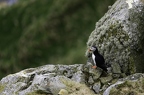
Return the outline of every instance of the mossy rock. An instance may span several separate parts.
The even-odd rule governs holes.
[[[97,46],[100,53],[104,56],[105,60],[108,65],[111,65],[112,71],[112,73],[124,73],[127,75],[132,74],[136,72],[144,72],[144,57],[143,59],[144,53],[144,31],[143,33],[144,27],[144,17],[144,5],[142,1],[136,1],[128,0],[130,1],[122,0],[117,0],[115,3],[103,17],[97,22],[94,30],[90,35],[87,43],[87,47],[89,48],[93,45]],[[86,52],[86,55],[88,55],[88,52]],[[128,2],[131,1],[133,2]],[[132,8],[131,6],[132,4]]]
[[[143,91],[144,87],[144,74],[142,73],[135,73],[137,74],[133,74],[124,78],[120,79],[116,82],[108,87],[104,92],[103,95],[143,95],[144,93],[144,89]]]
[[[12,93],[12,94],[17,95],[56,95],[62,90],[60,89],[65,89],[69,94],[67,95],[80,95],[84,94],[89,95],[93,95],[95,94],[94,91],[89,88],[89,85],[86,84],[88,80],[87,79],[86,77],[89,77],[90,74],[86,75],[84,70],[83,69],[84,65],[82,64],[76,64],[74,65],[47,65],[35,68],[26,69],[22,71],[15,74],[12,74],[5,77],[0,81],[0,91],[2,95],[4,94],[9,95]],[[78,80],[81,79],[83,80]],[[84,75],[86,76],[83,76]]]
[[[87,85],[73,81],[69,80],[61,80],[66,86],[65,90],[66,89],[68,91],[69,95],[95,95],[93,91],[91,90],[90,89]]]
[[[115,88],[111,89],[110,94],[111,95],[143,95],[144,93],[143,88],[144,90],[144,78],[140,78],[140,79],[134,81],[130,81],[128,80],[123,83],[116,86]]]
[[[5,85],[1,83],[0,84],[0,93],[5,89]]]

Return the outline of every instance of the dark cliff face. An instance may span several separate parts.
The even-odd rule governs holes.
[[[88,48],[93,45],[96,45],[99,49],[102,55],[104,55],[104,59],[105,58],[107,63],[111,65],[113,74],[114,73],[121,73],[130,74],[136,72],[143,72],[144,69],[143,66],[144,59],[142,58],[143,54],[143,47],[144,45],[142,41],[143,41],[143,21],[143,12],[144,6],[143,2],[139,1],[134,1],[134,2],[130,0],[127,1],[123,0],[117,0],[117,1],[105,15],[96,23],[96,27],[94,31],[91,34],[87,43],[88,47]],[[115,69],[118,68],[120,69]]]

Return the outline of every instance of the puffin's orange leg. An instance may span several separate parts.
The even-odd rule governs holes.
[[[96,66],[92,66],[93,69],[96,69],[98,67]]]

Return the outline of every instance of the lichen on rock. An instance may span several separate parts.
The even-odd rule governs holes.
[[[41,67],[27,69],[19,72],[18,73],[9,75],[1,80],[0,83],[0,91],[1,91],[0,95],[11,95],[11,93],[14,95],[57,95],[61,89],[65,89],[67,90],[69,94],[67,95],[80,95],[80,93],[86,93],[89,95],[94,95],[94,93],[85,83],[88,81],[86,77],[89,77],[84,70],[84,65],[82,64],[76,64],[74,65],[51,65],[39,66]],[[88,71],[87,73],[89,73]]]
[[[105,60],[108,65],[111,65],[112,71],[112,73],[124,73],[127,75],[132,74],[136,72],[142,72],[144,71],[143,66],[144,59],[141,57],[144,55],[143,50],[144,46],[143,42],[144,38],[143,36],[144,34],[143,30],[144,30],[143,24],[144,18],[143,19],[144,13],[143,14],[144,6],[144,5],[142,1],[141,0],[133,1],[133,3],[130,3],[131,7],[129,9],[129,5],[126,0],[117,0],[115,3],[105,15],[97,22],[94,30],[90,35],[88,40],[87,45],[88,48],[92,46],[93,45],[97,46],[100,53],[104,56]],[[88,54],[86,51],[86,55]]]
[[[144,87],[144,74],[138,73],[131,75],[125,78],[119,80],[114,84],[108,87],[104,93],[103,95],[143,95],[144,93],[144,89],[143,91]]]
[[[74,65],[47,65],[36,68],[32,68],[24,70],[15,74],[12,74],[7,76],[0,81],[0,95],[56,95],[63,89],[67,90],[68,95],[98,95],[103,93],[116,93],[117,90],[118,92],[120,87],[120,93],[124,92],[123,91],[123,90],[127,92],[125,93],[130,93],[125,90],[125,89],[129,89],[130,91],[134,91],[131,89],[136,87],[139,89],[136,89],[135,93],[140,93],[141,89],[143,89],[144,85],[143,86],[144,79],[144,75],[139,73],[125,77],[127,78],[120,79],[117,81],[112,77],[114,76],[107,74],[109,75],[104,76],[101,69],[97,69],[97,70],[90,68],[90,67],[83,64],[76,64]],[[70,72],[66,74],[67,69]],[[110,95],[108,94],[103,94],[106,95]]]
[[[4,84],[0,84],[0,93],[4,90],[5,86]]]

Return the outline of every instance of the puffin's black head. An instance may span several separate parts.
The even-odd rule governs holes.
[[[89,51],[92,52],[98,52],[98,50],[96,46],[91,46],[93,47],[90,47]]]

